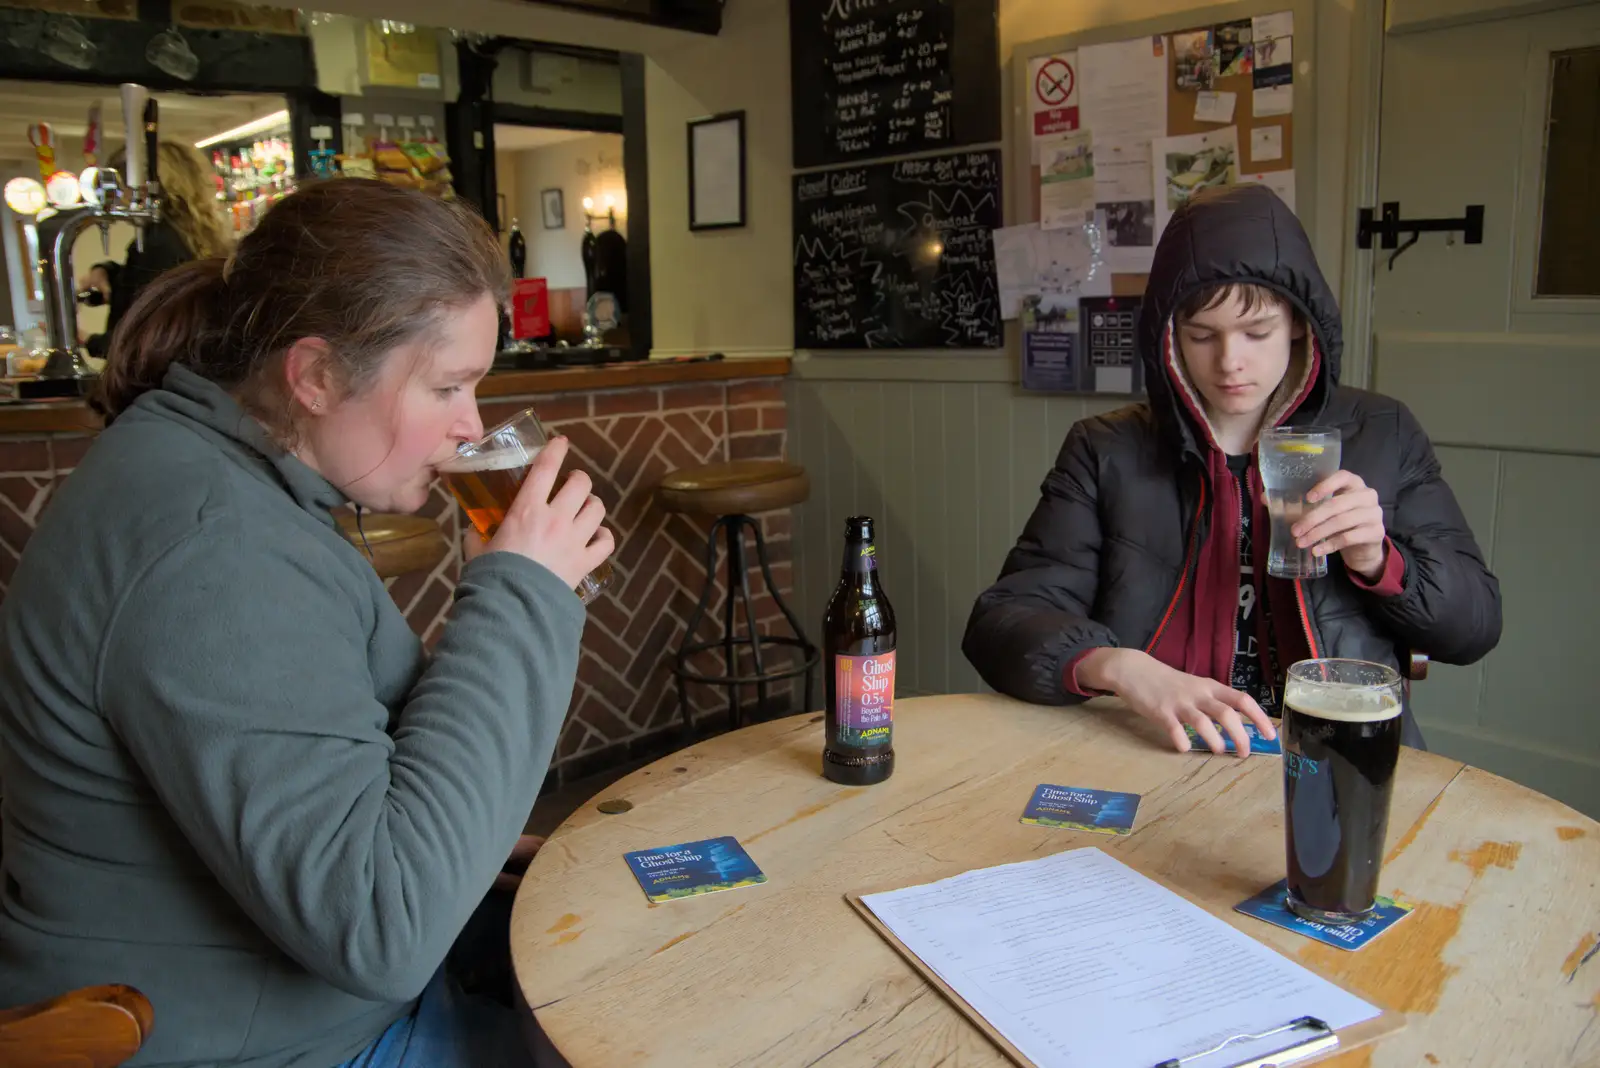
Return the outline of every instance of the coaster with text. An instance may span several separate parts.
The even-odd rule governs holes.
[[[625,858],[649,901],[660,902],[736,888],[765,882],[767,878],[734,837],[722,837],[626,853]]]
[[[1357,950],[1409,914],[1415,907],[1409,903],[1380,895],[1376,897],[1376,906],[1370,915],[1354,925],[1330,926],[1303,919],[1287,909],[1286,879],[1263,890],[1235,907],[1237,911],[1332,946],[1347,950]]]
[[[1137,794],[1040,784],[1036,788],[1021,818],[1021,822],[1104,834],[1127,834],[1131,832],[1140,798]]]
[[[1242,724],[1250,741],[1250,750],[1252,754],[1265,754],[1278,755],[1282,753],[1281,739],[1277,738],[1270,740],[1263,737],[1257,727],[1252,722],[1246,721]],[[1184,729],[1193,747],[1191,751],[1209,755],[1211,752],[1192,725],[1185,724]],[[1219,727],[1218,732],[1221,736],[1227,753],[1233,753],[1236,748],[1230,734]]]

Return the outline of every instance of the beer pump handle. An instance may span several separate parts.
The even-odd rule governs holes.
[[[145,153],[144,163],[147,171],[146,186],[153,198],[159,190],[159,164],[158,103],[153,97],[144,102],[143,117]]]
[[[125,129],[125,180],[129,207],[140,208],[144,199],[146,174],[144,157],[145,139],[141,135],[143,131],[145,106],[149,99],[148,90],[143,86],[133,83],[122,83],[120,89]],[[134,217],[135,244],[140,253],[144,251],[144,227],[141,219]]]
[[[146,175],[143,153],[146,143],[143,135],[145,105],[148,100],[148,91],[144,86],[134,83],[123,83],[120,88],[125,129],[125,152],[126,158],[123,177],[130,194],[137,196],[143,191]]]

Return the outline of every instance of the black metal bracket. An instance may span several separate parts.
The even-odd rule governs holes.
[[[1388,261],[1391,270],[1398,256],[1417,242],[1422,232],[1462,232],[1464,244],[1482,244],[1485,208],[1480,204],[1466,206],[1464,217],[1404,220],[1400,218],[1400,206],[1398,202],[1385,202],[1381,207],[1381,216],[1375,220],[1372,208],[1360,208],[1358,216],[1357,246],[1361,249],[1372,249],[1374,233],[1378,236],[1380,249],[1394,250]],[[1409,239],[1401,244],[1400,234],[1410,234]]]

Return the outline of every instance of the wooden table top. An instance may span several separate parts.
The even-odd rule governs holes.
[[[1087,845],[1097,845],[1259,940],[1386,1008],[1410,1014],[1404,1032],[1323,1062],[1343,1068],[1600,1065],[1600,955],[1587,959],[1600,929],[1600,824],[1547,797],[1456,761],[1407,749],[1397,777],[1381,891],[1417,902],[1416,911],[1359,952],[1328,947],[1234,912],[1234,905],[1285,875],[1280,760],[1177,753],[1142,721],[1110,701],[1054,710],[976,694],[904,700],[896,704],[896,772],[884,784],[850,789],[820,776],[821,716],[795,716],[716,737],[638,770],[577,811],[538,853],[518,893],[512,923],[512,956],[522,993],[549,1039],[575,1068],[630,1065],[1003,1065],[1009,1062],[850,908],[846,892],[923,883],[960,872]],[[735,835],[769,877],[766,884],[649,905],[622,857],[625,851]],[[1134,833],[1116,838],[1022,824],[1018,817],[1039,782],[1141,793]],[[605,816],[594,803],[614,797],[633,802],[626,813]]]

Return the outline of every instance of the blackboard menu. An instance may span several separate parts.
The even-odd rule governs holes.
[[[799,168],[894,155],[1000,140],[997,0],[790,0],[794,165]]]
[[[988,150],[837,169],[794,177],[794,227],[795,347],[800,348],[994,348],[1003,344],[991,232],[1001,224],[999,151]]]

